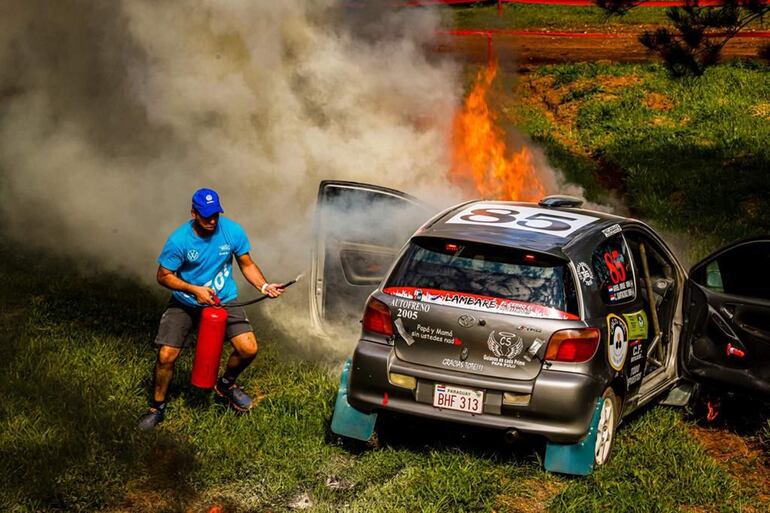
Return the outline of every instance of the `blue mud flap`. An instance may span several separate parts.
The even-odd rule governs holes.
[[[601,410],[602,402],[600,397],[597,402],[587,436],[581,441],[575,444],[561,444],[548,442],[546,446],[544,467],[547,471],[566,474],[586,476],[592,473],[594,465],[594,453]]]
[[[368,414],[354,408],[347,402],[349,374],[352,363],[352,359],[348,358],[344,364],[341,376],[332,419],[331,428],[332,432],[338,435],[367,442],[373,436],[377,413],[372,413]]]

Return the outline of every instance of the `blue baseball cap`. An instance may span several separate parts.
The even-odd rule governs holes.
[[[192,207],[200,216],[208,218],[217,213],[223,213],[224,211],[221,206],[217,192],[211,189],[205,188],[201,188],[194,193],[192,199]]]

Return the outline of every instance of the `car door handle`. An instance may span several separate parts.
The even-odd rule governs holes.
[[[720,307],[719,311],[728,319],[732,320],[735,314],[735,305],[724,305]]]

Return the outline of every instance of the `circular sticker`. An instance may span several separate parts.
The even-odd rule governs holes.
[[[608,359],[613,369],[620,371],[624,365],[628,349],[628,329],[624,321],[619,317],[611,313],[607,318],[608,326]]]

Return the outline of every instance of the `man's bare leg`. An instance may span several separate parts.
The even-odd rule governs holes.
[[[164,345],[159,348],[154,374],[154,380],[153,403],[155,405],[163,403],[165,401],[168,389],[173,376],[175,362],[181,353],[182,348]]]
[[[164,419],[165,405],[165,401],[170,382],[173,376],[174,363],[183,349],[166,345],[159,347],[154,374],[153,397],[152,404],[148,412],[139,419],[138,428],[144,430],[150,430],[155,428]]]
[[[234,382],[243,370],[247,368],[254,359],[258,351],[258,343],[253,332],[248,332],[235,336],[231,340],[234,349],[227,362],[226,368],[223,377],[230,382]]]
[[[252,399],[239,387],[234,383],[240,374],[254,359],[258,350],[258,344],[253,332],[248,332],[235,336],[231,340],[234,349],[228,360],[224,374],[219,380],[215,388],[217,394],[225,398],[229,401],[230,406],[239,411],[247,411],[252,407],[253,403]]]

